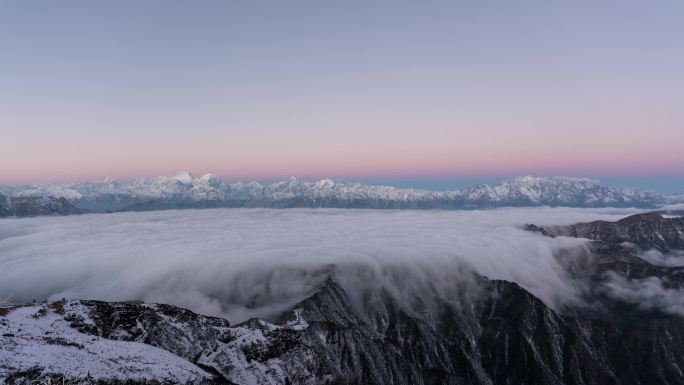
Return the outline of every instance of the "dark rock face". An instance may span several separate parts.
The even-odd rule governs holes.
[[[639,327],[632,329],[620,328],[600,320],[578,319],[559,315],[525,290],[510,282],[481,280],[482,296],[472,307],[457,310],[443,303],[437,323],[433,323],[402,311],[397,304],[388,303],[381,317],[385,321],[382,327],[373,327],[363,320],[374,314],[361,316],[346,303],[340,289],[330,284],[304,303],[303,318],[311,320],[309,330],[320,328],[326,332],[326,343],[318,346],[328,359],[325,365],[339,377],[352,383],[459,384],[612,384],[681,383],[684,379],[678,368],[684,363],[684,320],[675,317],[647,320]]]
[[[44,197],[5,197],[0,195],[0,217],[24,217],[41,216],[64,215],[69,215],[85,213],[87,211],[75,207],[66,198]]]
[[[227,337],[218,330],[229,327],[229,322],[224,319],[197,315],[191,311],[168,305],[149,305],[130,303],[110,303],[98,301],[80,301],[81,305],[88,309],[87,323],[85,318],[77,315],[68,315],[64,318],[70,322],[72,327],[84,333],[91,334],[110,339],[141,342],[162,348],[190,361],[194,360],[202,351],[208,347],[211,341]],[[176,327],[176,322],[184,325],[182,330]]]

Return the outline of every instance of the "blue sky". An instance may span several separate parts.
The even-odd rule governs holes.
[[[327,177],[358,180],[417,181],[424,183],[457,183],[528,174],[586,176],[603,180],[653,184],[651,188],[684,190],[684,115],[681,105],[684,95],[684,4],[680,1],[432,1],[424,2],[380,1],[318,2],[314,1],[190,2],[148,1],[10,1],[0,5],[0,130],[0,183],[83,180],[105,176],[130,177],[169,174],[186,169],[198,174],[211,171],[228,180]]]

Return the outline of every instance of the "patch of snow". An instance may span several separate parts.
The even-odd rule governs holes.
[[[0,377],[17,370],[25,370],[37,366],[44,368],[44,373],[67,374],[72,378],[83,378],[89,375],[94,379],[124,379],[170,381],[181,383],[193,382],[212,378],[205,371],[193,364],[165,350],[138,342],[118,341],[81,333],[70,327],[68,322],[48,304],[33,305],[16,307],[8,313],[0,324]]]

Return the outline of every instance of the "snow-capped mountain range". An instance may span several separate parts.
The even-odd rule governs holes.
[[[126,210],[149,210],[170,208],[229,207],[312,207],[422,209],[441,208],[446,209],[487,208],[509,206],[625,207],[653,207],[682,201],[681,196],[665,196],[629,188],[614,188],[602,186],[596,181],[588,179],[560,177],[538,177],[526,176],[506,180],[498,185],[478,185],[461,191],[436,191],[338,182],[328,179],[310,182],[294,179],[267,184],[255,182],[245,183],[225,183],[212,173],[196,177],[186,171],[171,177],[141,178],[128,181],[106,178],[92,182],[61,184],[43,184],[0,187],[0,194],[10,197],[38,197],[47,196],[66,199],[77,208],[96,212]]]

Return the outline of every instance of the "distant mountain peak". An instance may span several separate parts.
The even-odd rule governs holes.
[[[94,182],[105,183],[116,183],[120,181],[117,178],[113,177],[105,177],[101,179]]]
[[[185,171],[181,172],[180,172],[171,178],[185,184],[190,184],[195,179],[193,175],[189,172]]]
[[[220,180],[215,174],[209,173],[207,173],[198,178],[199,180],[205,182],[214,181],[218,181]]]
[[[315,183],[315,187],[320,188],[330,188],[334,187],[336,183],[332,179],[326,178],[325,178],[320,180]]]

